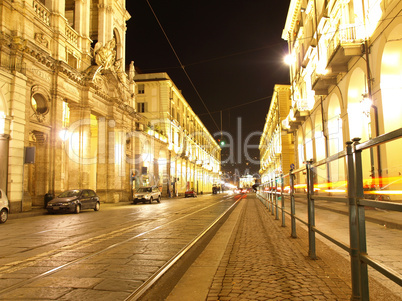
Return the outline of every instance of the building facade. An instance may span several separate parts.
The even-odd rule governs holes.
[[[198,193],[212,192],[212,184],[220,183],[221,161],[221,149],[215,140],[191,108],[177,87],[166,73],[152,73],[148,74],[135,74],[135,80],[137,87],[137,111],[149,121],[147,128],[150,133],[159,137],[163,136],[167,144],[167,148],[153,153],[153,156],[162,162],[166,162],[163,172],[167,180],[163,186],[163,192],[174,194],[184,193],[188,189],[193,189]]]
[[[260,139],[259,149],[260,153],[260,170],[261,184],[268,183],[281,175],[289,172],[291,165],[295,163],[294,156],[294,146],[293,135],[282,129],[282,122],[287,118],[292,101],[291,100],[291,89],[290,85],[275,85],[273,95],[270,104],[269,110],[267,114],[263,132]],[[300,124],[301,122],[300,117],[299,119]]]
[[[298,168],[304,161],[312,159],[316,162],[337,153],[345,148],[345,142],[357,137],[363,142],[398,129],[402,128],[402,1],[398,0],[292,0],[290,5],[282,38],[288,42],[291,61],[290,72],[292,95],[291,109],[283,123],[283,128],[295,136],[295,163]],[[402,187],[401,174],[402,162],[397,151],[402,147],[402,141],[399,140],[362,152],[364,185],[373,188],[400,191]],[[317,182],[319,182],[345,183],[345,163],[343,159],[332,163],[327,167],[317,171]]]
[[[0,61],[0,186],[7,194],[11,204],[11,212],[30,210],[32,205],[44,206],[44,195],[48,193],[57,194],[65,189],[90,188],[96,190],[103,202],[116,202],[130,199],[131,176],[136,169],[136,140],[152,138],[141,130],[141,124],[146,125],[145,118],[135,111],[135,99],[134,66],[131,62],[129,73],[125,73],[125,44],[126,22],[130,17],[125,8],[125,1],[23,0],[5,0],[0,3],[1,44]]]
[[[125,69],[126,22],[130,17],[125,7],[125,1],[23,0],[6,1],[0,3],[1,44],[0,61],[0,186],[8,195],[12,212],[31,210],[31,206],[43,206],[46,193],[57,194],[66,189],[85,188],[95,189],[104,202],[130,201],[133,189],[145,185],[158,185],[168,196],[192,188],[200,192],[212,191],[212,183],[219,178],[220,166],[220,150],[216,143],[168,77],[157,83],[142,83],[138,88],[134,80],[135,69],[132,61],[127,73]],[[144,92],[144,84],[151,93],[157,93],[157,100]],[[139,103],[135,102],[138,90]],[[154,89],[153,85],[160,87],[158,91]]]

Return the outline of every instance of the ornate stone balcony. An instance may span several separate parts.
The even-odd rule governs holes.
[[[327,59],[326,64],[325,72],[320,73],[316,70],[313,72],[311,77],[312,87],[316,95],[328,95],[328,88],[332,85],[337,85],[337,77],[339,73],[346,72],[348,71],[348,62],[354,57],[363,55],[363,44],[364,38],[361,33],[357,33],[358,29],[363,27],[361,25],[353,24],[347,24],[339,27],[329,41],[326,54]]]
[[[362,55],[362,44],[364,40],[364,37],[359,37],[359,34],[357,32],[357,28],[363,28],[362,24],[348,24],[340,27],[335,33],[333,37],[330,41],[328,45],[327,52],[327,56],[328,60],[327,67],[329,67],[333,73],[347,71],[347,64],[352,57]]]
[[[33,8],[38,18],[48,26],[50,26],[50,12],[43,4],[38,1],[34,0],[33,3]]]

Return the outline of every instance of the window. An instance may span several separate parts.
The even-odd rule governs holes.
[[[137,112],[142,113],[146,112],[145,111],[145,103],[143,102],[141,103],[137,103]]]
[[[144,94],[145,93],[145,89],[144,84],[138,84],[138,94]]]
[[[47,113],[49,109],[48,106],[47,101],[43,95],[37,93],[33,95],[31,99],[31,105],[36,114],[45,114]]]

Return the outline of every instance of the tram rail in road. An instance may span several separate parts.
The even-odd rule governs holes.
[[[0,299],[43,297],[54,299],[79,299],[83,297],[96,299],[137,300],[174,267],[176,277],[180,275],[179,269],[184,269],[197,254],[198,245],[202,248],[241,198],[223,195],[216,196],[203,196],[193,200],[176,199],[164,200],[161,204],[120,206],[117,210],[104,207],[98,212],[83,213],[79,215],[47,215],[9,221],[2,230],[4,238],[0,246]],[[173,277],[163,285],[168,295],[169,285],[174,285]],[[178,268],[179,260],[182,267]]]

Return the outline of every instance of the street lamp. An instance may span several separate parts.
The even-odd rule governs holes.
[[[360,102],[363,113],[366,117],[370,117],[370,109],[373,105],[372,101],[366,94],[361,95],[363,96],[362,100]]]
[[[67,129],[62,129],[59,133],[60,140],[61,139],[64,143],[69,137],[69,133]]]

